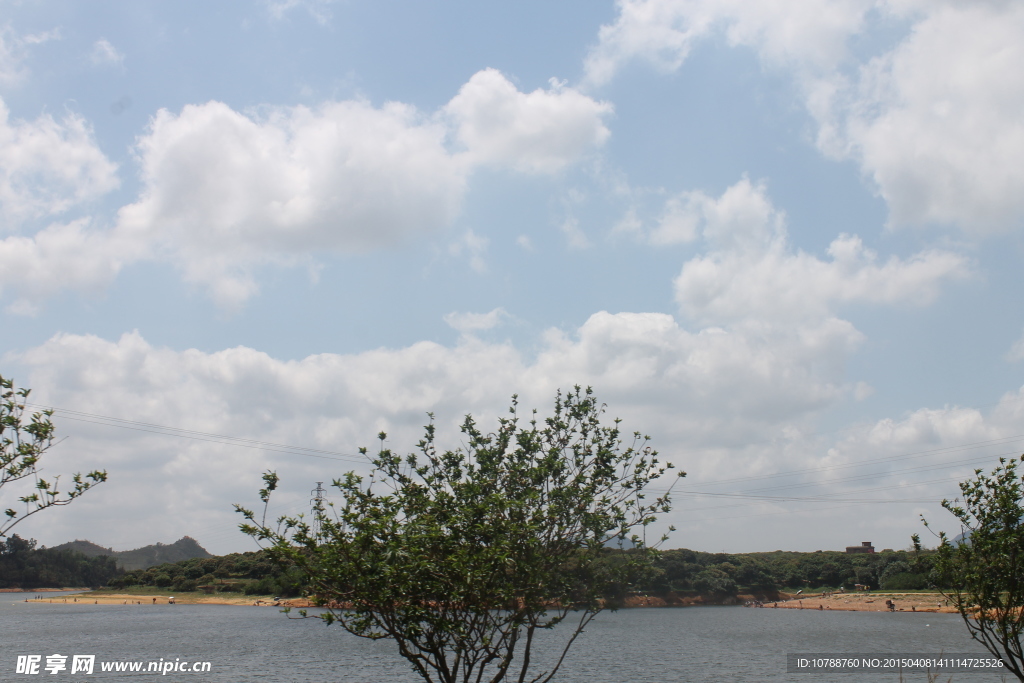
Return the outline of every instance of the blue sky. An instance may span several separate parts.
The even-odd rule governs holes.
[[[1024,449],[1022,375],[1024,316],[1018,304],[1024,188],[1024,11],[1016,3],[903,0],[637,0],[510,4],[287,1],[246,4],[3,2],[0,64],[0,372],[33,389],[35,402],[56,408],[62,442],[49,453],[48,473],[105,467],[111,480],[75,506],[37,516],[17,529],[49,545],[80,537],[121,549],[190,534],[215,553],[251,547],[235,530],[231,502],[252,504],[263,470],[276,469],[285,481],[277,512],[308,508],[309,489],[363,464],[349,456],[384,428],[399,451],[412,447],[429,411],[452,446],[463,413],[493,420],[516,392],[524,405],[547,409],[557,389],[590,384],[629,429],[638,429],[689,476],[677,486],[671,546],[733,551],[837,549],[869,538],[879,547],[905,547],[923,512],[941,528],[949,519],[938,506],[974,468]]]

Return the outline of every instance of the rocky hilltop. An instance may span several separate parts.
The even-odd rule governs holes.
[[[208,558],[213,556],[208,552],[193,538],[186,536],[171,544],[158,543],[131,550],[119,551],[103,547],[86,540],[76,540],[54,547],[53,550],[73,550],[88,556],[111,556],[115,558],[119,566],[126,570],[144,569],[152,566],[195,558]]]

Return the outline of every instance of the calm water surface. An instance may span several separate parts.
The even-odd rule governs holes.
[[[0,681],[79,681],[98,680],[238,682],[252,681],[317,682],[323,681],[393,683],[418,680],[388,642],[369,642],[313,620],[289,619],[273,608],[202,605],[156,605],[110,606],[82,604],[25,604],[23,594],[0,594],[0,623],[3,629]],[[843,681],[899,681],[898,674],[834,674],[830,679],[816,674],[786,674],[786,652],[855,653],[984,653],[969,637],[957,615],[748,609],[740,607],[694,607],[690,608],[637,609],[601,614],[580,637],[555,680],[563,683],[701,681]],[[117,660],[152,661],[163,660],[211,661],[210,673],[116,673],[96,671],[91,677],[64,673],[29,676],[15,674],[17,654],[95,654],[97,662]],[[991,673],[944,674],[940,681],[997,681],[1001,676]],[[904,677],[904,681],[925,680],[923,673]]]

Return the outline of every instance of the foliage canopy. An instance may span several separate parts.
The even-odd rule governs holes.
[[[620,595],[648,569],[652,553],[638,533],[671,505],[668,492],[648,501],[643,490],[673,465],[661,464],[647,437],[634,433],[629,443],[624,443],[617,419],[612,426],[601,424],[603,409],[590,390],[556,395],[553,415],[538,423],[536,412],[526,426],[520,423],[515,396],[508,416],[499,420],[495,433],[484,433],[470,415],[461,426],[465,447],[438,451],[432,415],[417,452],[403,457],[386,448],[384,433],[368,479],[351,472],[333,483],[340,493],[340,502],[315,512],[314,525],[301,518],[281,518],[273,529],[251,511],[239,508],[248,520],[242,530],[261,541],[269,541],[272,556],[302,568],[319,603],[331,608],[320,617],[355,635],[372,639],[391,638],[419,676],[428,681],[548,681],[554,676],[574,640],[615,595]],[[528,676],[539,635],[566,621],[565,643],[539,674]],[[266,503],[278,482],[277,474],[267,473],[261,497]],[[632,540],[615,548],[610,537]]]
[[[59,476],[48,480],[41,477],[40,460],[53,444],[55,429],[51,419],[53,410],[25,414],[26,404],[30,389],[15,388],[13,381],[0,376],[0,491],[22,480],[32,480],[31,491],[17,498],[25,506],[22,512],[8,506],[0,520],[0,538],[4,538],[10,529],[28,517],[50,507],[66,505],[83,494],[91,487],[107,479],[107,472],[96,470],[83,476],[79,473],[73,474],[71,488],[63,492],[59,490]]]
[[[941,504],[959,520],[963,533],[959,540],[950,542],[942,532],[933,574],[943,588],[943,593],[959,611],[972,637],[1004,662],[1006,669],[1024,681],[1024,656],[1020,637],[1024,629],[1024,492],[1023,482],[1017,471],[1018,461],[1000,458],[1000,465],[988,476],[980,469],[975,470],[975,478],[960,483],[962,502],[944,500]]]

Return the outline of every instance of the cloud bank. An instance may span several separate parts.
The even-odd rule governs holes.
[[[253,270],[264,264],[288,265],[307,261],[320,251],[355,253],[402,244],[447,229],[460,213],[469,176],[484,165],[530,174],[557,173],[601,146],[610,135],[602,120],[612,108],[562,84],[524,94],[499,72],[489,68],[474,75],[442,110],[430,116],[405,103],[390,102],[378,107],[361,100],[324,103],[318,107],[270,107],[241,113],[218,101],[186,106],[178,113],[160,110],[135,145],[143,186],[137,201],[120,208],[113,228],[92,237],[109,242],[106,250],[85,251],[81,257],[103,260],[83,267],[99,271],[144,257],[169,260],[180,268],[186,281],[200,285],[224,308],[238,307],[258,290]],[[71,114],[59,123],[46,115],[31,123],[8,122],[6,109],[0,111],[0,204],[9,215],[54,215],[117,187],[116,167],[99,151],[84,120]],[[0,246],[0,253],[28,250],[35,255],[37,271],[49,270],[55,283],[74,284],[60,275],[60,260],[47,260],[48,248],[44,244],[27,245],[23,239],[51,241],[52,234],[42,233]],[[19,294],[35,301],[41,290],[26,286]],[[5,286],[18,290],[20,281],[7,277]]]

